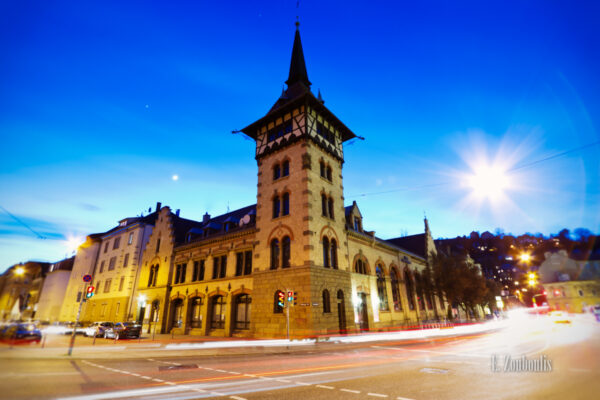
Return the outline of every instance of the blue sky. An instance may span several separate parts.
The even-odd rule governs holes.
[[[442,2],[302,2],[300,6],[301,33],[309,76],[315,92],[320,89],[328,107],[357,134],[366,138],[345,146],[344,185],[347,205],[356,199],[365,218],[365,227],[383,238],[422,232],[425,212],[435,237],[451,237],[477,230],[554,233],[565,227],[600,231],[600,156],[599,136],[600,96],[600,34],[597,19],[600,9],[597,2],[520,1],[497,4]],[[296,1],[249,2],[66,2],[4,2],[0,7],[0,205],[47,239],[39,239],[0,208],[0,271],[17,262],[33,259],[55,261],[69,254],[63,240],[109,229],[120,219],[138,214],[159,201],[181,211],[184,217],[198,219],[206,212],[215,215],[256,202],[256,165],[252,140],[230,133],[265,115],[280,93],[288,71],[293,39]],[[508,170],[509,186],[493,198],[477,198],[464,183],[467,176],[488,162]],[[586,148],[531,165],[536,162],[589,144]]]

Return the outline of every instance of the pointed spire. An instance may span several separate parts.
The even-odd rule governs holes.
[[[308,89],[311,85],[311,83],[308,79],[304,56],[300,37],[299,28],[300,23],[296,20],[296,30],[294,40],[291,60],[288,80],[285,82],[289,87],[298,82],[303,83]]]
[[[318,90],[318,96],[317,98],[319,102],[320,100],[321,104],[322,104],[326,103],[325,102],[322,97],[320,90],[319,88]]]

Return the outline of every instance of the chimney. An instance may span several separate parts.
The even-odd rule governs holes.
[[[203,223],[207,223],[210,219],[210,215],[207,213],[205,213],[203,217],[202,223],[203,221]]]
[[[177,209],[175,214],[176,214],[177,217],[179,217],[180,213],[180,209]]]
[[[160,211],[161,207],[161,202],[157,202],[156,205],[156,210],[157,212]]]

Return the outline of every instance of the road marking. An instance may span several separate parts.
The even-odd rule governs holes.
[[[152,378],[147,376],[140,376],[140,378],[150,380],[152,380]]]
[[[215,371],[223,373],[227,373],[227,371],[219,369],[215,369]]]
[[[231,399],[236,400],[246,400],[246,399],[241,397],[235,396],[230,396]]]
[[[295,384],[305,386],[310,386],[313,384],[301,382],[294,382]]]
[[[258,376],[251,374],[243,374],[244,376],[256,378]]]
[[[282,383],[291,383],[291,381],[283,379],[276,379],[274,380]]]
[[[331,386],[321,385],[316,385],[316,387],[326,389],[335,389],[335,388]]]
[[[232,374],[238,375],[242,373],[239,372],[229,371],[226,371],[227,373]]]
[[[397,400],[414,400],[410,398],[401,397],[397,397]]]
[[[153,378],[152,380],[158,382],[160,382],[161,383],[166,381],[157,378]]]
[[[369,397],[370,396],[383,398],[387,398],[389,396],[384,394],[371,393],[367,393]]]
[[[132,375],[138,377],[142,376],[141,375],[136,373],[129,373]]]
[[[346,389],[342,388],[341,390],[340,388],[340,391],[352,393],[358,394],[361,392],[356,390]]]

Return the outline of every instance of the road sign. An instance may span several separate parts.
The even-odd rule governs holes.
[[[92,276],[88,274],[87,274],[83,276],[83,281],[86,282],[91,282],[92,278]]]

